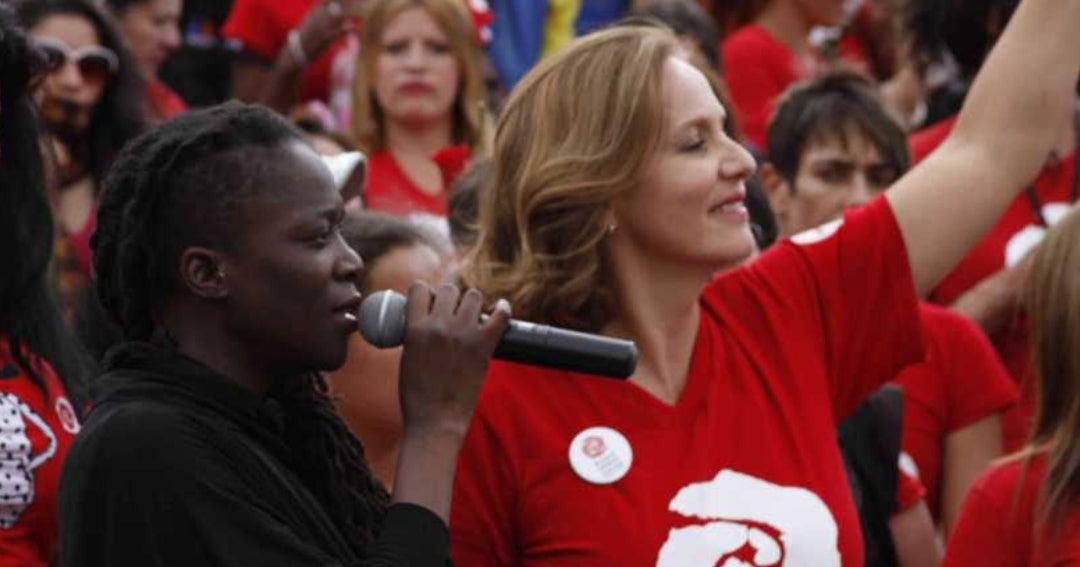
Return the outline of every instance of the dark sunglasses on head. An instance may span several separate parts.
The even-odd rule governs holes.
[[[35,47],[44,55],[46,66],[49,72],[55,72],[72,60],[75,63],[85,82],[97,84],[104,84],[118,71],[119,63],[116,54],[110,49],[100,46],[88,46],[75,50],[71,49],[65,42],[52,38],[35,38],[34,43]]]

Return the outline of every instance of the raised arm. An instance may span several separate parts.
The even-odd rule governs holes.
[[[969,93],[952,134],[934,153],[897,182],[886,195],[895,213],[905,241],[918,294],[928,292],[992,226],[1020,190],[1034,178],[1046,160],[1053,143],[1065,125],[1062,117],[1069,115],[1080,64],[1080,0],[1023,0],[979,73]]]

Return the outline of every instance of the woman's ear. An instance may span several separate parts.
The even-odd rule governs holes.
[[[759,173],[762,187],[770,206],[782,231],[787,219],[788,209],[792,192],[791,184],[786,179],[771,163],[765,162],[761,165]]]
[[[196,296],[207,299],[221,299],[227,297],[229,293],[229,275],[226,269],[226,263],[220,253],[210,249],[201,247],[192,247],[184,250],[180,257],[179,274],[184,287]]]

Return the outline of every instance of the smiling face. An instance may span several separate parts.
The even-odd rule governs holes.
[[[144,76],[151,79],[155,77],[159,68],[169,56],[179,48],[181,42],[179,24],[182,8],[182,0],[147,0],[131,4],[117,19],[118,27],[127,45]]]
[[[786,234],[795,234],[814,227],[841,216],[846,209],[864,205],[894,182],[900,174],[895,165],[886,160],[876,146],[864,137],[852,131],[843,140],[833,137],[810,143],[802,155],[794,181],[786,182],[771,195],[771,202]]]
[[[339,230],[344,214],[343,204],[329,173],[312,150],[300,142],[291,142],[286,147],[274,149],[274,159],[264,179],[274,179],[274,185],[257,191],[255,195],[238,204],[235,237],[222,268],[230,283],[228,302],[230,331],[262,359],[262,363],[278,372],[297,372],[334,369],[344,363],[348,338],[357,328],[355,314],[360,296],[357,287],[363,268],[360,258],[345,242]]]
[[[450,119],[461,81],[460,65],[450,46],[447,34],[423,7],[411,7],[403,10],[392,19],[383,32],[375,65],[374,91],[378,104],[388,120],[412,126]]]
[[[657,152],[645,169],[639,186],[613,204],[615,229],[610,238],[613,245],[629,244],[638,253],[664,264],[692,267],[709,272],[738,263],[753,253],[755,247],[744,202],[746,193],[744,182],[754,172],[755,162],[748,152],[724,133],[723,125],[726,114],[704,76],[690,64],[673,56],[664,64],[661,77],[661,94],[664,128]]]

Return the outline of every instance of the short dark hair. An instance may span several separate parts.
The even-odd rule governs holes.
[[[794,85],[779,99],[767,131],[767,159],[784,178],[795,179],[803,155],[809,144],[826,140],[837,140],[846,145],[851,135],[859,135],[872,143],[887,162],[899,172],[906,171],[911,161],[906,135],[900,125],[888,112],[878,95],[872,82],[864,76],[850,71],[835,71],[819,78]]]
[[[128,340],[148,340],[155,329],[156,310],[178,283],[177,267],[182,249],[194,245],[227,245],[236,205],[257,191],[268,191],[265,155],[251,152],[284,149],[289,142],[302,140],[298,131],[284,119],[262,106],[231,103],[184,114],[137,138],[122,151],[106,179],[98,214],[98,227],[92,241],[100,301]],[[336,414],[321,374],[311,371],[295,379],[276,381],[269,396],[278,402],[284,414],[283,440],[294,453],[294,470],[332,518],[358,554],[373,539],[389,498],[363,460],[363,449]]]
[[[366,211],[347,213],[342,225],[342,234],[346,242],[363,260],[366,268],[362,277],[360,288],[361,293],[366,294],[372,291],[370,287],[370,276],[373,266],[385,255],[395,249],[423,245],[436,249],[431,239],[426,232],[405,220],[382,213]]]

